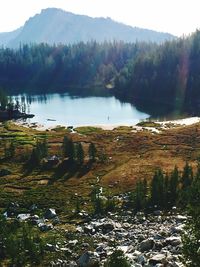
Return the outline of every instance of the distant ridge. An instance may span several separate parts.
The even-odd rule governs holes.
[[[87,42],[95,39],[98,42],[117,40],[116,41],[132,42],[139,41],[154,42],[159,43],[176,38],[176,37],[168,33],[158,32],[151,30],[128,26],[122,23],[116,22],[109,18],[93,18],[83,15],[78,15],[55,8],[48,8],[43,10],[42,10],[40,14],[37,14],[26,21],[23,27],[12,32],[6,33],[0,33],[0,45],[11,47],[18,47],[20,43],[23,44],[36,43],[61,44],[71,44],[79,42]]]

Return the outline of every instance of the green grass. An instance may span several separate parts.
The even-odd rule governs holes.
[[[84,135],[86,135],[96,133],[101,133],[103,130],[102,129],[98,127],[84,126],[82,127],[78,127],[74,129],[77,133]]]
[[[135,126],[148,127],[159,128],[162,126],[160,124],[152,121],[142,121],[136,124],[138,125]]]

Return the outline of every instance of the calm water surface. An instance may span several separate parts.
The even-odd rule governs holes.
[[[66,94],[62,95],[58,94],[49,94],[45,95],[23,96],[18,96],[18,98],[25,99],[25,103],[27,104],[29,113],[36,115],[33,119],[29,119],[30,123],[36,122],[43,125],[48,126],[63,125],[67,126],[96,125],[106,125],[110,124],[123,125],[132,125],[137,123],[149,117],[149,115],[145,113],[139,111],[132,105],[128,103],[122,103],[114,97],[73,97]]]

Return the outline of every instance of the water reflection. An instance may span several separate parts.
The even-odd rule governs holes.
[[[110,124],[123,125],[132,125],[136,123],[149,117],[150,116],[146,113],[139,111],[136,107],[129,103],[121,102],[113,96],[105,97],[90,97],[86,96],[84,97],[72,96],[68,94],[48,94],[44,95],[43,94],[39,95],[18,95],[17,98],[21,100],[22,105],[26,105],[27,109],[29,113],[35,114],[34,118],[29,120],[32,122],[36,122],[46,126],[63,125],[67,126],[74,125],[72,126],[89,125],[106,125]]]

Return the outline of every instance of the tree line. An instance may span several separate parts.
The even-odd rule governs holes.
[[[82,43],[84,42],[72,45],[66,45],[50,46],[46,44],[32,45],[23,45],[17,50],[6,48],[0,48],[0,86],[7,89],[9,92],[16,93],[16,90],[28,92],[39,91],[43,93],[49,92],[53,90],[55,91],[69,90],[69,88],[73,88],[88,87],[92,85],[97,85],[101,86],[111,82],[119,71],[123,68],[130,58],[134,58],[137,54],[142,53],[148,49],[149,49],[150,45],[144,43],[128,44],[121,42],[106,42],[99,44],[95,42]]]
[[[186,208],[190,198],[191,189],[194,183],[199,179],[200,175],[200,165],[198,165],[197,172],[194,174],[192,166],[190,166],[187,162],[181,172],[175,165],[174,170],[169,174],[164,174],[161,168],[156,170],[150,182],[148,183],[146,179],[137,181],[135,188],[129,195],[129,200],[128,205],[133,208],[135,212],[142,210],[147,211],[151,211],[156,209],[169,210],[176,206],[182,209]]]
[[[65,159],[70,163],[76,163],[79,167],[83,165],[87,156],[89,160],[90,164],[96,161],[97,157],[97,151],[96,147],[93,142],[89,144],[87,154],[81,142],[75,142],[70,138],[66,136],[64,136],[62,144],[61,151],[62,159],[65,160]],[[27,164],[28,166],[35,167],[40,166],[41,164],[42,159],[49,157],[48,144],[47,138],[43,138],[45,139],[42,141],[37,141],[35,146],[33,148],[29,157]],[[9,147],[9,151],[13,148],[12,141]]]
[[[144,53],[140,53],[136,58],[132,60],[121,69],[117,76],[115,81],[116,85],[115,89],[115,93],[119,98],[134,100],[139,105],[146,105],[150,102],[151,106],[162,108],[164,106],[170,110],[176,109],[182,112],[184,111],[197,112],[199,105],[198,99],[200,95],[199,85],[200,83],[200,74],[199,69],[200,65],[200,31],[197,30],[195,33],[187,37],[183,37],[173,41],[168,41],[154,49],[148,50]]]
[[[32,45],[21,45],[19,49],[15,50],[7,48],[0,48],[0,86],[8,90],[9,93],[24,92],[34,92],[39,91],[43,93],[47,93],[53,91],[61,92],[66,91],[83,94],[87,88],[92,88],[88,93],[95,95],[99,86],[100,90],[110,84],[113,89],[109,91],[122,100],[134,102],[140,105],[150,102],[160,107],[166,106],[170,109],[189,110],[193,111],[197,109],[199,104],[198,99],[200,95],[199,87],[200,81],[199,65],[200,59],[200,31],[197,30],[194,34],[171,41],[167,41],[160,45],[152,43],[140,43],[106,42],[99,44],[96,42],[80,43],[72,45],[66,45],[50,46],[46,44]]]

